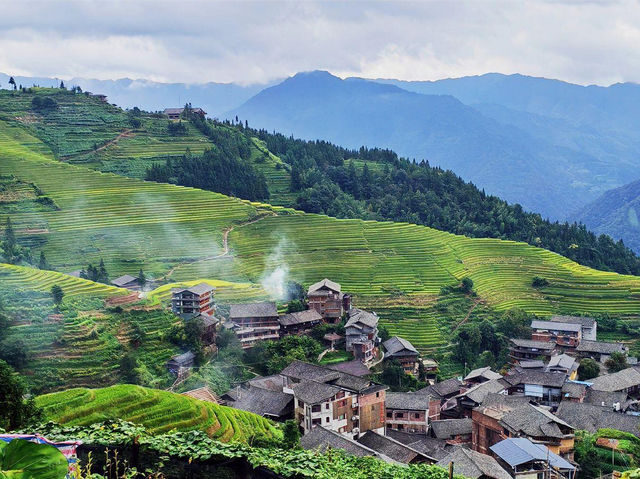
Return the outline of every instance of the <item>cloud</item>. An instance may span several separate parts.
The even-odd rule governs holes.
[[[71,0],[62,6],[57,2],[23,0],[3,3],[0,19],[0,71],[18,75],[101,78],[144,78],[160,81],[201,82],[211,81],[249,83],[264,82],[306,70],[325,69],[343,76],[390,77],[405,79],[434,79],[491,72],[519,73],[564,79],[582,84],[640,80],[640,52],[636,47],[640,38],[640,5],[633,0],[609,1],[431,1],[427,2],[303,1],[123,1]]]

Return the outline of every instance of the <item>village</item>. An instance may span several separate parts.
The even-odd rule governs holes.
[[[256,414],[280,422],[294,419],[302,435],[300,443],[304,449],[340,449],[357,456],[373,456],[388,462],[405,464],[424,463],[446,467],[453,462],[455,473],[471,478],[507,478],[573,479],[579,467],[574,458],[575,431],[595,432],[605,427],[640,436],[640,367],[623,344],[597,341],[597,321],[589,317],[554,316],[549,320],[532,320],[530,339],[511,338],[509,346],[510,364],[503,375],[487,367],[466,371],[464,376],[438,381],[438,362],[423,357],[407,338],[393,336],[383,342],[379,336],[378,314],[355,307],[352,296],[342,291],[341,285],[326,278],[306,290],[306,310],[279,314],[275,301],[229,305],[228,320],[218,316],[214,288],[206,283],[171,290],[171,311],[185,322],[199,318],[204,326],[202,341],[214,351],[216,335],[223,330],[234,331],[244,351],[263,341],[278,340],[289,335],[308,335],[316,326],[344,324],[344,335],[331,332],[323,336],[325,352],[346,351],[352,356],[349,360],[324,365],[295,360],[276,374],[256,377],[237,385],[219,397],[204,387],[183,394]],[[416,377],[420,371],[428,386],[412,392],[392,392],[388,386],[371,379],[373,368],[394,360],[406,374]],[[194,352],[187,351],[168,360],[167,368],[179,381],[187,377],[194,366]],[[585,381],[577,380],[580,361],[588,358],[598,363],[600,375]],[[605,364],[613,356],[625,360],[625,368],[609,374]],[[133,288],[138,286],[133,276],[118,281]],[[615,448],[615,442],[599,446]]]

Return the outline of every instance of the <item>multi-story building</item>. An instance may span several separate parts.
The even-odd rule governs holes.
[[[551,316],[551,321],[557,323],[580,324],[582,328],[581,336],[583,340],[596,341],[597,339],[597,323],[594,319],[586,317],[566,316],[561,315]]]
[[[349,311],[349,319],[345,325],[346,345],[346,350],[354,353],[354,357],[360,360],[366,364],[373,361],[377,357],[379,340],[378,335],[378,316],[374,313],[354,308]]]
[[[180,315],[184,319],[188,319],[203,314],[213,316],[215,312],[214,297],[214,292],[215,288],[203,282],[194,286],[186,288],[178,288],[172,289],[172,294],[171,307],[174,314]]]
[[[307,293],[309,308],[318,311],[327,322],[338,323],[342,317],[351,307],[351,296],[341,292],[341,285],[325,278],[325,279],[310,286]]]
[[[543,445],[535,443],[526,438],[508,438],[492,446],[491,451],[501,466],[515,479],[568,479],[575,477],[576,467],[572,464]]]
[[[531,324],[532,334],[532,340],[539,341],[553,342],[565,349],[573,349],[577,347],[582,338],[582,324],[566,323],[562,322],[534,320]]]
[[[419,353],[411,343],[403,338],[396,336],[394,336],[383,343],[385,351],[384,360],[397,360],[405,372],[405,373],[416,376],[418,369]]]
[[[580,358],[590,358],[603,363],[609,358],[612,353],[617,352],[625,354],[628,354],[628,347],[621,343],[616,343],[597,341],[583,340],[578,346],[575,351]]]
[[[552,407],[557,407],[562,398],[562,388],[567,378],[567,374],[560,372],[543,371],[533,370],[517,370],[504,376],[502,380],[506,385],[506,389],[509,395],[527,396],[542,405]]]
[[[280,328],[280,332],[282,336],[290,334],[302,334],[308,332],[313,328],[323,322],[323,316],[314,309],[309,309],[303,311],[295,312],[283,315],[279,317]]]
[[[279,339],[280,335],[280,327],[279,318],[275,302],[260,302],[262,303],[239,304],[231,304],[229,317],[233,328],[244,350],[252,347],[258,342],[266,340],[272,340]]]
[[[556,347],[555,343],[551,342],[525,339],[510,339],[509,353],[511,360],[515,363],[519,362],[523,360],[549,359],[553,353]]]
[[[295,361],[279,373],[283,379],[283,392],[293,394],[295,417],[305,435],[317,426],[344,434],[356,440],[365,431],[374,431],[384,435],[385,425],[385,394],[387,386],[380,385],[363,378],[300,361]]]
[[[387,392],[385,405],[386,411],[386,429],[411,433],[425,434],[429,431],[430,415],[437,419],[437,409],[439,406],[439,400],[432,401],[428,395],[408,392]]]

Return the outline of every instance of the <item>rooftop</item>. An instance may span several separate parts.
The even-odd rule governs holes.
[[[539,385],[558,388],[562,387],[566,379],[566,374],[561,372],[557,372],[533,370],[523,370],[508,374],[502,379],[508,382],[512,387],[521,384],[528,384]]]
[[[522,360],[518,362],[518,366],[521,368],[526,369],[541,369],[545,367],[545,363],[541,360]]]
[[[493,379],[479,384],[458,395],[458,397],[466,397],[478,404],[482,403],[487,395],[491,393],[498,393],[504,391],[508,385],[500,379]]]
[[[370,374],[370,370],[358,359],[354,359],[354,360],[335,363],[327,365],[329,369],[349,374],[353,376],[361,377],[366,376]]]
[[[381,435],[373,431],[366,431],[357,441],[357,442],[371,449],[400,463],[407,464],[413,462],[417,459],[423,462],[428,461],[435,462],[435,459],[427,456],[421,452],[390,437]]]
[[[288,326],[302,324],[322,320],[322,315],[314,309],[307,310],[291,313],[279,317],[279,321],[282,326]]]
[[[582,327],[592,328],[596,322],[594,319],[587,317],[582,317],[562,315],[556,315],[551,317],[551,321],[558,322],[577,324],[584,326]]]
[[[623,344],[619,343],[614,343],[598,341],[594,341],[582,340],[577,347],[575,351],[580,352],[595,353],[611,355],[614,352],[625,352],[626,348]]]
[[[183,363],[193,361],[195,357],[194,353],[190,351],[187,351],[187,352],[171,357],[171,361],[173,361],[179,363]]]
[[[533,461],[541,461],[548,462],[552,466],[562,470],[575,470],[574,466],[559,456],[552,452],[546,447],[541,445],[532,443],[529,439],[523,438],[508,438],[490,447],[493,452],[513,468]]]
[[[279,417],[285,415],[292,406],[293,396],[280,391],[276,391],[255,387],[243,388],[229,390],[225,395],[233,399],[229,405],[234,408],[254,413],[263,416]]]
[[[555,347],[555,343],[551,342],[531,340],[529,339],[509,339],[515,346],[523,348],[527,348],[543,350],[553,350]]]
[[[362,392],[366,390],[370,387],[371,383],[368,379],[352,375],[341,371],[337,371],[329,368],[296,360],[280,372],[280,374],[298,380],[309,380],[336,385],[352,391]]]
[[[464,418],[462,419],[448,419],[432,421],[431,426],[434,434],[436,438],[446,440],[458,435],[470,435],[472,432],[472,418]]]
[[[308,295],[320,289],[329,289],[336,292],[341,292],[341,285],[326,278],[310,286],[308,290]]]
[[[259,302],[261,303],[238,304],[232,304],[230,307],[230,319],[235,319],[259,317],[277,317],[278,315],[275,302]]]
[[[453,462],[454,473],[472,479],[484,478],[499,479],[511,479],[511,475],[499,465],[497,461],[493,457],[469,449],[461,448],[457,449],[439,461],[436,465],[444,468],[448,468],[449,464]]]
[[[444,381],[438,382],[417,391],[416,392],[420,394],[428,394],[432,397],[436,399],[441,399],[445,397],[450,395],[459,393],[462,383],[456,378],[451,378]]]
[[[353,440],[341,434],[331,430],[326,429],[320,426],[316,426],[307,434],[301,437],[300,442],[301,446],[306,449],[325,451],[328,449],[340,449],[349,454],[361,457],[366,456],[372,456],[391,461],[392,462],[391,458],[387,458],[372,449]]]
[[[411,343],[403,338],[397,336],[393,336],[383,343],[385,349],[387,353],[386,356],[391,357],[402,352],[404,356],[408,353],[410,354],[419,355],[419,353]]]
[[[190,287],[182,288],[176,288],[172,289],[172,294],[177,294],[185,291],[190,292],[197,295],[201,295],[205,293],[210,292],[215,290],[215,288],[204,282],[198,284]]]
[[[407,392],[386,392],[385,406],[386,408],[395,409],[418,410],[424,411],[428,410],[429,396],[422,394]]]
[[[352,308],[349,313],[349,318],[344,328],[354,327],[358,327],[359,324],[363,324],[371,328],[376,328],[379,320],[378,316],[374,313],[355,308]]]
[[[482,368],[478,368],[471,371],[468,375],[464,377],[464,381],[467,381],[478,378],[484,378],[488,380],[494,379],[498,379],[502,377],[499,373],[492,371],[490,367],[484,367]]]
[[[640,385],[640,372],[635,368],[631,367],[614,373],[601,376],[591,379],[593,390],[610,392],[619,391]]]
[[[602,407],[586,403],[582,403],[567,401],[562,401],[559,406],[556,415],[563,420],[577,429],[581,429],[593,433],[602,428],[610,428],[630,433],[640,437],[640,416],[635,416],[603,409]]]
[[[573,357],[566,354],[562,354],[558,355],[555,355],[551,357],[547,366],[549,368],[559,368],[567,370],[571,370],[576,364],[576,359]]]
[[[531,328],[537,330],[550,330],[557,331],[576,332],[576,333],[581,331],[582,327],[580,324],[574,324],[561,322],[533,320],[531,324]]]
[[[122,286],[131,282],[138,281],[138,278],[127,274],[124,275],[119,277],[111,281],[111,285],[112,284],[116,286]]]
[[[430,437],[423,434],[410,433],[389,429],[386,432],[387,436],[409,446],[414,449],[419,451],[428,456],[440,460],[460,447],[461,446],[449,444],[442,440]]]
[[[296,398],[308,404],[316,404],[327,401],[341,391],[339,387],[320,382],[312,381],[301,381],[301,382],[292,386],[293,391]]]
[[[507,412],[502,416],[501,421],[502,425],[507,427],[514,433],[518,435],[525,435],[531,437],[541,437],[562,438],[566,436],[560,427],[574,429],[561,419],[544,409],[530,404],[524,404]],[[572,431],[566,433],[571,435]]]

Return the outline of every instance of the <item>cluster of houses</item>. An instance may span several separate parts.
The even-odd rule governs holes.
[[[227,405],[277,420],[295,419],[303,433],[301,446],[308,449],[339,448],[357,456],[374,456],[391,462],[406,463],[426,462],[447,466],[453,461],[455,472],[470,478],[573,478],[578,467],[574,460],[574,432],[579,429],[594,432],[602,428],[612,428],[640,436],[640,366],[633,366],[612,374],[605,374],[604,362],[613,351],[628,353],[624,345],[597,341],[597,323],[589,318],[555,317],[548,321],[532,321],[532,340],[511,340],[512,366],[504,376],[486,367],[473,370],[464,376],[433,383],[416,392],[390,392],[387,387],[368,380],[368,368],[354,367],[354,361],[324,366],[296,361],[275,375],[253,379],[227,392],[220,399]],[[395,337],[386,342],[384,349],[389,357],[396,359],[408,373],[413,373],[419,355],[408,341]],[[602,363],[603,374],[589,381],[577,381],[578,361],[586,356]],[[376,329],[366,315],[362,325]]]

